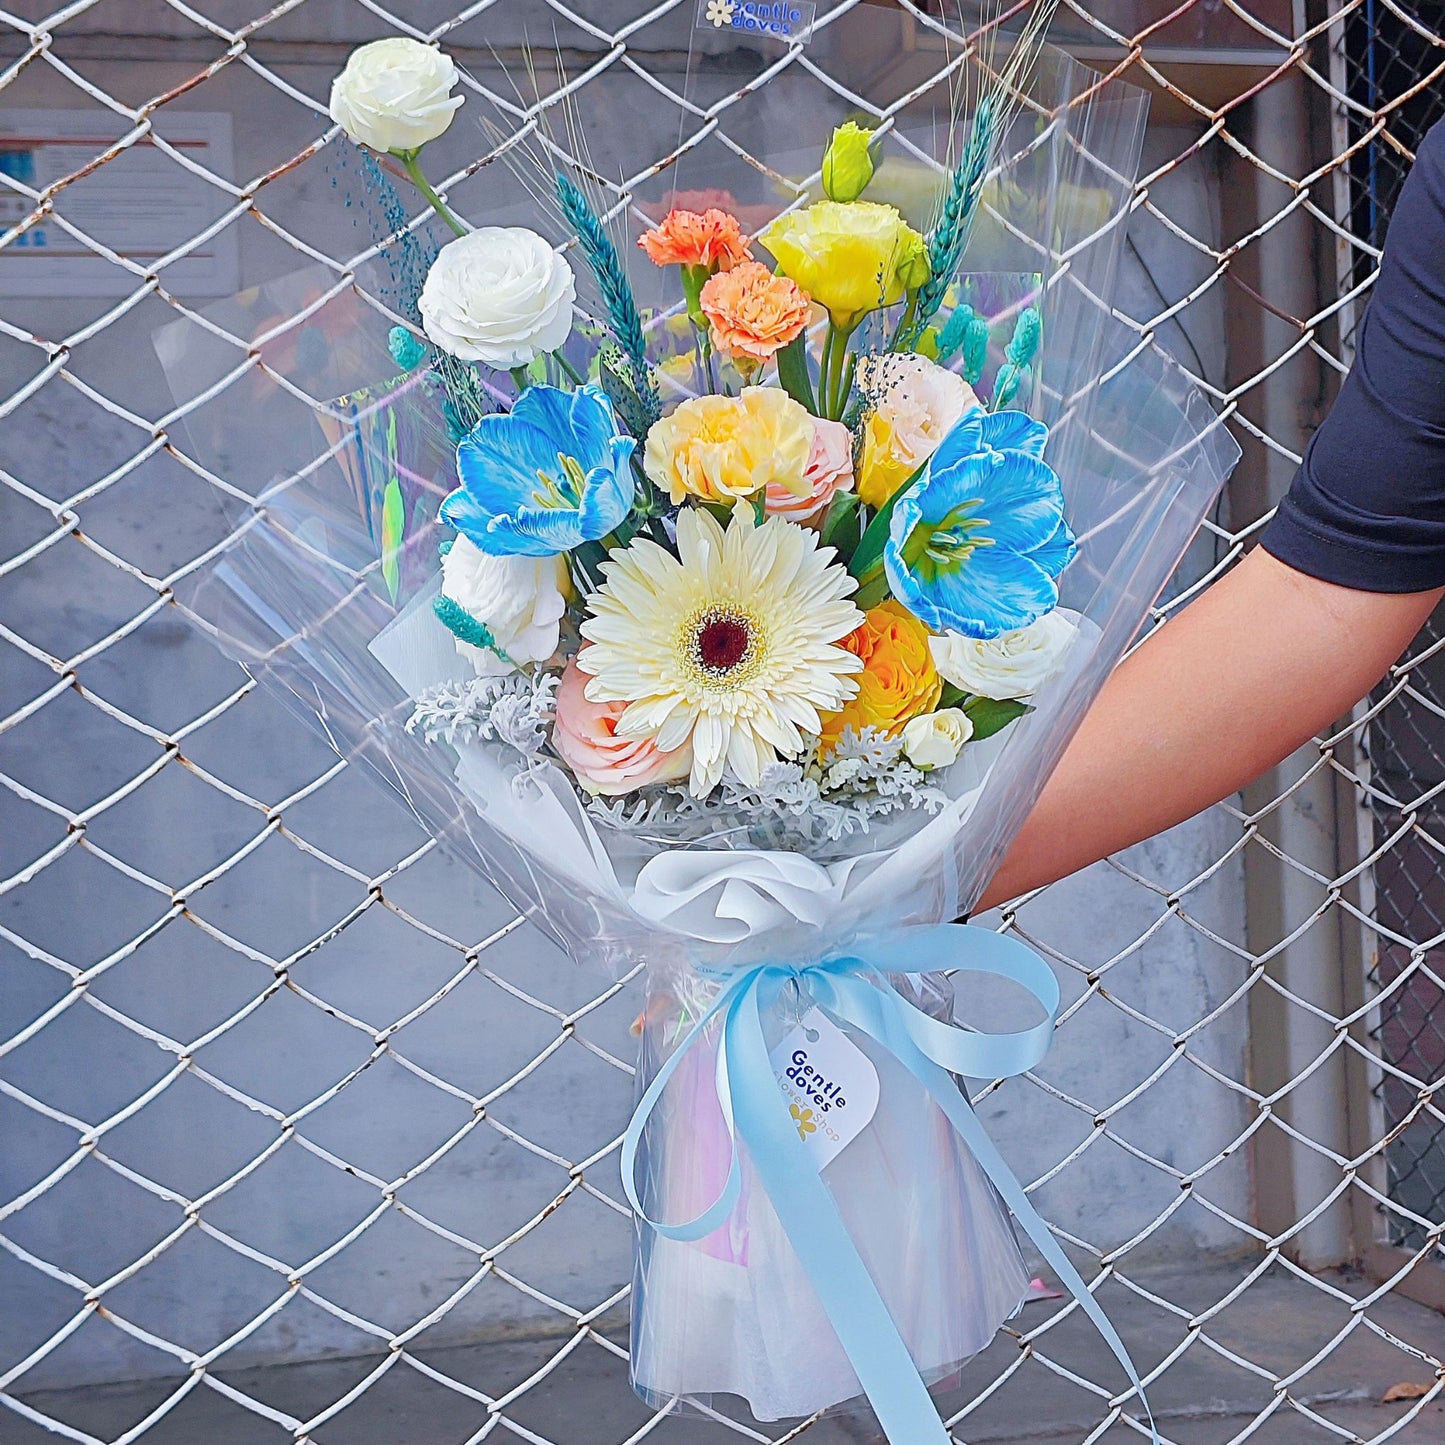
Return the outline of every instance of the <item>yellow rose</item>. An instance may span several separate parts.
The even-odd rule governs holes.
[[[840,711],[823,716],[819,749],[824,759],[833,751],[846,728],[858,733],[870,726],[889,736],[897,735],[911,718],[932,710],[941,698],[942,684],[932,657],[929,630],[901,604],[890,600],[866,611],[864,623],[836,644],[863,659],[864,671],[854,675],[859,687],[855,696]]]
[[[690,496],[708,502],[730,502],[753,495],[772,483],[798,495],[805,490],[804,475],[813,447],[814,421],[806,409],[777,387],[745,387],[737,398],[709,394],[685,401],[649,429],[644,451],[644,472],[655,485],[667,491],[673,505]]]
[[[895,207],[873,202],[842,203],[827,200],[777,218],[757,238],[777,260],[779,272],[791,279],[828,310],[835,326],[850,330],[869,312],[896,303],[929,277],[924,238],[907,224]]]

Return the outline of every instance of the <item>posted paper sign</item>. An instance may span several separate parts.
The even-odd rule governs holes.
[[[867,1126],[876,1111],[880,1094],[877,1070],[867,1056],[820,1010],[814,1007],[769,1055],[801,1142],[809,1149],[817,1168],[822,1169]]]
[[[96,110],[0,109],[0,232],[19,224],[36,209],[36,196],[67,177],[76,177],[52,195],[53,209],[82,235],[76,235],[50,217],[31,225],[0,252],[0,294],[15,296],[125,296],[142,285],[141,277],[88,247],[84,236],[147,269],[191,241],[234,204],[234,198],[182,164],[147,135],[92,169],[85,169],[127,132],[117,118]],[[230,295],[240,286],[236,228],[230,224],[164,266],[161,273],[166,289],[185,296]],[[169,111],[155,122],[167,145],[190,161],[225,179],[233,179],[231,115],[224,113]]]

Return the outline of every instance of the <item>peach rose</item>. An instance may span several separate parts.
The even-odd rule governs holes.
[[[674,209],[668,213],[657,227],[644,233],[639,240],[639,245],[657,266],[678,265],[726,271],[750,258],[749,244],[737,219],[723,210],[709,209],[703,213]]]
[[[851,432],[842,422],[816,418],[811,453],[803,474],[803,490],[796,492],[777,482],[770,482],[766,491],[766,512],[800,523],[820,515],[828,506],[836,493],[850,491],[854,484]]]
[[[673,781],[688,777],[693,762],[690,742],[673,751],[660,751],[651,739],[626,739],[616,735],[616,723],[629,705],[624,702],[592,702],[584,695],[588,676],[581,672],[574,657],[566,666],[556,697],[553,747],[586,791],[612,796],[624,794],[654,783]]]
[[[809,321],[811,310],[809,298],[794,282],[771,272],[766,266],[754,261],[744,261],[732,268],[715,273],[700,290],[700,308],[710,325],[713,346],[723,354],[747,362],[763,364],[802,333]]]

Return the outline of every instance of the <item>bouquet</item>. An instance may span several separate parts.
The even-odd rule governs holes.
[[[429,185],[419,154],[454,119],[456,70],[441,51],[404,39],[361,47],[334,85],[331,114],[348,135],[414,182],[455,238],[430,248],[382,171],[368,159],[380,274],[308,272],[167,329],[156,343],[180,395],[193,396],[191,447],[242,499],[226,544],[195,571],[184,603],[195,619],[574,955],[621,974],[646,963],[637,1111],[624,1139],[621,1172],[638,1220],[631,1363],[634,1387],[653,1403],[740,1396],[760,1420],[803,1415],[865,1394],[894,1442],[947,1439],[926,1392],[985,1345],[1028,1288],[1011,1214],[1074,1292],[1139,1386],[1119,1339],[975,1118],[955,1076],[989,1078],[1031,1069],[1047,1048],[1059,995],[1051,970],[1016,940],[960,924],[1094,692],[1133,635],[1238,454],[1189,380],[1113,321],[1108,306],[1144,119],[1143,98],[1042,46],[1045,5],[1018,36],[978,43],[935,24],[975,79],[925,122],[917,88],[879,99],[871,127],[845,119],[810,150],[650,196],[611,193],[586,167],[554,167],[551,139],[516,164],[542,176],[561,246],[527,226],[464,224]],[[1011,979],[1039,1003],[1040,1021],[1016,1034],[955,1026],[954,976]],[[861,54],[898,42],[899,14],[862,6],[848,16]]]

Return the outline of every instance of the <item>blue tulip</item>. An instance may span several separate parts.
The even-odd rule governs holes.
[[[1019,411],[984,412],[976,409],[957,424],[934,453],[921,477],[895,504],[884,552],[885,573],[894,596],[930,628],[985,639],[1029,625],[1058,604],[1058,577],[1076,553],[1075,540],[1064,518],[1062,488],[1057,474],[1042,460],[1048,428]]]
[[[442,502],[441,517],[486,553],[497,555],[551,556],[571,551],[583,543],[605,537],[627,517],[633,505],[635,485],[631,462],[636,440],[620,433],[610,400],[598,386],[585,385],[572,392],[544,385],[527,387],[509,413],[484,415],[462,440],[456,453],[460,486]]]

